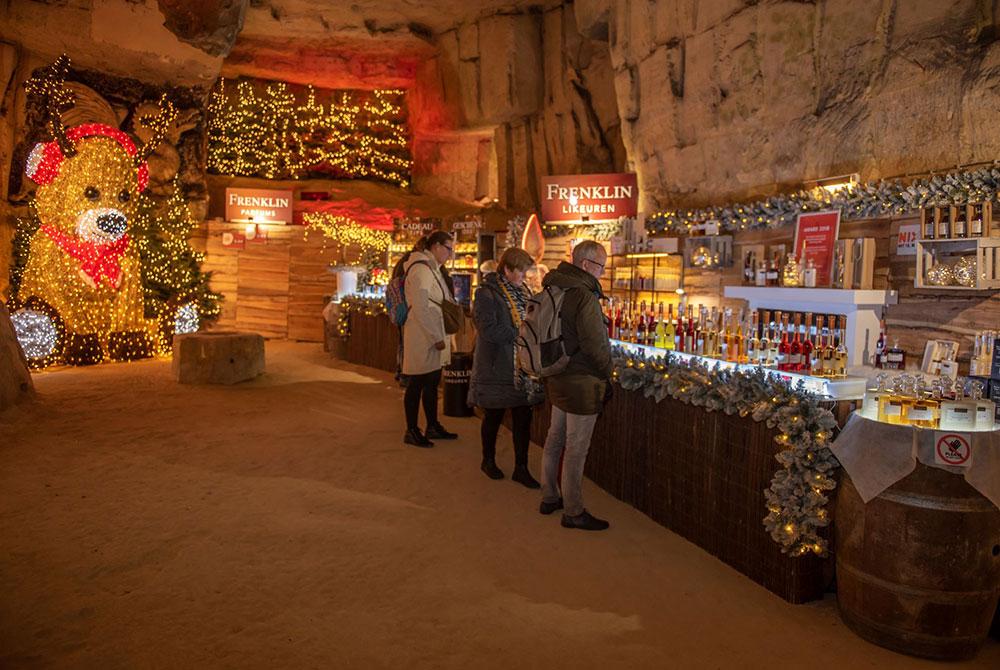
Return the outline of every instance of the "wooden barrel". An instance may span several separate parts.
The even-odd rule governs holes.
[[[986,641],[1000,596],[1000,511],[966,482],[962,476],[918,463],[915,471],[866,504],[862,501],[849,476],[844,473],[836,504],[835,528],[838,605],[843,619],[858,635],[876,644],[905,654],[944,660],[972,658]]]

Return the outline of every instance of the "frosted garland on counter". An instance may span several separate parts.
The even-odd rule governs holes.
[[[831,412],[819,406],[819,401],[814,395],[767,376],[764,370],[743,372],[680,362],[669,352],[665,357],[643,358],[615,346],[613,379],[626,390],[639,391],[658,402],[668,397],[713,411],[750,417],[782,432],[774,439],[785,449],[775,456],[783,468],[776,472],[765,495],[768,512],[762,523],[784,552],[798,557],[811,552],[822,557],[827,553],[828,543],[817,531],[829,524],[827,492],[837,487],[833,474],[840,464],[828,448],[837,422]]]
[[[658,211],[647,218],[646,227],[649,232],[685,232],[695,225],[716,220],[722,232],[775,227],[794,224],[801,212],[841,209],[844,219],[856,219],[905,213],[929,206],[959,205],[995,201],[1000,190],[1000,166],[995,165],[975,170],[962,170],[916,180],[906,186],[897,179],[851,185],[831,193],[821,188],[766,198],[755,202],[697,209]]]

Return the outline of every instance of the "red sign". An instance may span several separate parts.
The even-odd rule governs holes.
[[[232,221],[262,223],[291,223],[293,219],[293,192],[261,189],[226,188],[226,221]]]
[[[222,243],[224,248],[236,248],[241,249],[245,247],[246,238],[244,233],[240,232],[233,232],[227,231],[222,233]]]
[[[840,210],[819,212],[799,214],[796,225],[794,252],[803,267],[811,259],[817,271],[817,286],[830,286],[835,248],[839,233]]]
[[[946,465],[966,467],[970,465],[969,460],[971,453],[969,434],[949,433],[936,433],[938,437],[935,448],[935,463]]]
[[[541,178],[541,218],[546,222],[582,222],[586,216],[588,222],[613,221],[623,216],[635,217],[637,213],[638,193],[637,178],[634,173],[624,174],[606,174],[549,176]]]

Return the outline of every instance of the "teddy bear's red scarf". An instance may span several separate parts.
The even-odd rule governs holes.
[[[62,250],[80,263],[80,267],[93,281],[95,285],[99,285],[103,277],[110,287],[118,287],[121,273],[120,259],[127,249],[130,240],[127,234],[114,242],[102,244],[78,240],[47,224],[43,224],[39,227]]]

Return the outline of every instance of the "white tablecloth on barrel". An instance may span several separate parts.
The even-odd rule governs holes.
[[[864,502],[868,502],[913,471],[918,462],[963,476],[969,484],[1000,509],[1000,430],[967,433],[971,436],[969,467],[943,465],[935,462],[935,447],[938,437],[944,433],[962,431],[940,431],[888,424],[868,419],[855,412],[830,448],[847,472]]]

